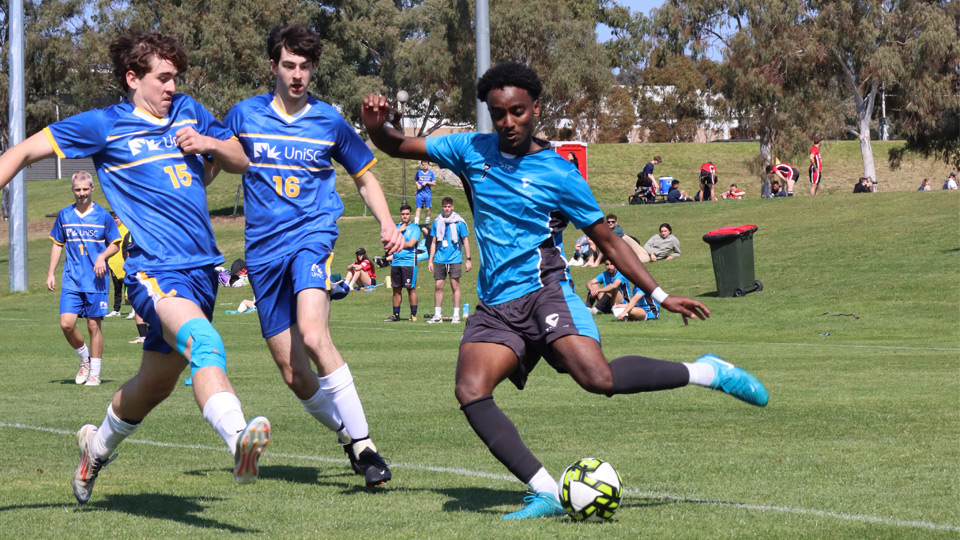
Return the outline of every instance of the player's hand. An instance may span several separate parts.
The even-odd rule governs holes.
[[[464,264],[465,271],[469,272],[472,268],[472,263],[470,260],[466,260]]]
[[[215,147],[215,139],[200,134],[192,127],[187,126],[182,128],[177,131],[175,137],[176,143],[183,154],[209,154]]]
[[[379,127],[390,120],[393,112],[389,101],[387,97],[376,93],[372,93],[362,100],[361,113],[361,120],[368,129],[372,127]]]
[[[432,261],[429,261],[428,264],[428,272],[433,273],[434,271],[434,265]]]
[[[696,317],[702,321],[710,317],[710,313],[706,306],[699,301],[688,297],[669,295],[662,303],[662,307],[672,312],[682,314],[684,325],[688,324],[688,319]]]
[[[107,268],[106,262],[102,257],[98,257],[94,265],[94,272],[97,278],[101,278],[105,275]]]
[[[55,277],[52,275],[48,275],[47,279],[46,280],[46,287],[51,291],[55,291]]]
[[[629,310],[625,309],[617,316],[617,320],[626,320]]]
[[[400,250],[404,243],[403,235],[401,229],[388,224],[388,226],[381,229],[381,242],[383,243],[385,251],[387,255],[393,254]]]

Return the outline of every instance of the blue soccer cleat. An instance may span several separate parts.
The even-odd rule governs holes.
[[[752,374],[712,354],[707,354],[700,357],[696,362],[709,364],[715,369],[715,377],[709,387],[724,392],[750,404],[762,407],[768,403],[769,395],[763,384]]]
[[[349,293],[351,289],[349,285],[342,280],[333,284],[332,288],[330,290],[330,295],[332,300],[339,300],[345,298]]]
[[[545,517],[553,517],[562,516],[566,514],[556,496],[551,493],[543,492],[539,493],[529,493],[524,498],[524,502],[528,503],[525,507],[517,511],[503,516],[502,520],[527,519]]]

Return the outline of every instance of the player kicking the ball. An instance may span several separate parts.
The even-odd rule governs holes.
[[[80,460],[72,481],[75,498],[82,504],[88,502],[100,470],[114,459],[119,443],[134,432],[150,411],[172,393],[185,366],[190,365],[195,399],[205,418],[234,453],[234,472],[236,483],[247,484],[257,480],[259,454],[269,441],[270,423],[262,416],[247,422],[225,372],[226,358],[222,339],[210,323],[218,282],[214,267],[225,260],[216,248],[207,205],[205,184],[213,179],[208,170],[213,159],[228,172],[241,173],[249,166],[240,144],[201,104],[184,94],[175,94],[175,77],[187,69],[187,53],[177,41],[158,33],[131,33],[122,35],[109,46],[114,73],[127,96],[120,104],[88,111],[52,124],[0,156],[0,188],[25,166],[55,154],[62,158],[94,157],[101,186],[110,205],[137,240],[125,262],[126,282],[132,307],[149,324],[139,372],[116,392],[100,427],[85,425],[77,432]]]
[[[457,361],[455,394],[469,423],[497,459],[534,491],[526,507],[504,516],[504,520],[563,515],[556,482],[525,445],[512,421],[493,402],[492,391],[507,377],[520,389],[541,356],[558,371],[569,373],[580,386],[590,392],[607,395],[663,390],[694,384],[720,390],[756,406],[767,405],[767,390],[754,376],[708,353],[691,363],[677,363],[637,356],[620,357],[608,363],[601,350],[598,331],[590,313],[569,284],[561,243],[562,232],[568,222],[583,230],[626,277],[668,310],[682,315],[684,320],[709,317],[709,310],[697,300],[666,294],[651,277],[629,246],[604,223],[604,216],[584,179],[573,165],[551,150],[548,142],[534,138],[542,86],[536,74],[522,63],[504,63],[488,70],[477,83],[478,98],[487,103],[496,134],[463,133],[431,138],[407,137],[387,124],[392,111],[385,97],[372,94],[363,100],[362,118],[375,145],[393,157],[431,160],[461,176],[474,214],[476,239],[482,259],[478,283],[479,306],[467,321]]]

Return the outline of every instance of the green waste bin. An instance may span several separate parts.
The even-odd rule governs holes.
[[[710,245],[718,296],[723,297],[740,297],[750,292],[763,290],[763,284],[755,278],[753,243],[753,235],[757,229],[757,225],[743,225],[735,227],[726,227],[709,232],[703,236],[703,240]]]

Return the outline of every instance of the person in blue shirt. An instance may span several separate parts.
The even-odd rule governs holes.
[[[454,209],[454,203],[452,197],[447,196],[442,199],[442,215],[435,220],[431,230],[431,241],[428,268],[435,278],[435,314],[427,322],[431,324],[442,322],[442,308],[445,280],[449,276],[453,299],[452,324],[460,323],[460,302],[461,298],[460,279],[464,270],[469,272],[472,268],[472,260],[466,222]]]
[[[381,186],[370,170],[376,160],[369,148],[334,108],[306,91],[314,77],[321,52],[321,41],[314,31],[303,25],[276,26],[267,37],[267,53],[276,84],[273,91],[241,101],[230,110],[224,121],[240,142],[251,164],[243,179],[245,202],[245,253],[249,279],[254,291],[262,334],[286,384],[316,420],[336,433],[356,473],[363,475],[368,487],[384,484],[392,474],[370,439],[368,423],[349,368],[333,342],[329,330],[330,300],[344,297],[351,289],[345,282],[332,283],[329,277],[343,204],[335,188],[334,160],[340,163],[351,176],[360,195],[379,223],[381,239],[390,252],[400,245],[400,234],[395,228]]]
[[[204,416],[233,453],[235,482],[246,485],[257,480],[259,455],[269,440],[270,422],[262,416],[246,421],[239,401],[225,373],[226,359],[223,341],[210,323],[218,285],[215,266],[224,260],[217,249],[210,222],[205,189],[215,167],[241,174],[249,165],[239,142],[201,105],[187,95],[176,93],[176,77],[188,68],[188,54],[177,41],[159,33],[129,32],[118,37],[109,48],[114,75],[126,98],[118,104],[81,113],[48,126],[0,156],[0,187],[8,183],[19,170],[31,163],[55,155],[64,158],[93,157],[101,187],[111,207],[137,240],[125,262],[125,281],[133,308],[149,325],[139,372],[116,392],[101,426],[86,424],[77,432],[80,461],[71,483],[78,503],[88,502],[100,470],[114,459],[117,446],[137,429],[146,416],[173,391],[185,366],[190,366],[194,397]]]
[[[478,98],[487,104],[496,133],[463,133],[431,138],[409,137],[386,124],[393,113],[386,97],[372,94],[363,99],[362,119],[375,146],[394,157],[431,160],[461,176],[474,216],[474,233],[481,257],[478,284],[479,305],[467,322],[460,344],[454,392],[471,427],[498,460],[533,491],[524,508],[504,516],[504,520],[564,515],[559,501],[557,482],[523,442],[516,427],[495,403],[491,392],[508,377],[520,390],[542,356],[557,371],[567,373],[588,392],[607,396],[668,389],[694,384],[722,390],[754,405],[765,406],[769,397],[761,382],[747,372],[709,354],[689,363],[677,363],[636,356],[625,356],[608,362],[601,349],[597,326],[585,305],[572,290],[562,248],[562,232],[568,223],[583,230],[626,277],[683,319],[709,317],[709,310],[696,299],[666,294],[653,280],[631,248],[604,223],[604,216],[584,179],[572,165],[550,149],[549,142],[535,137],[542,85],[535,72],[523,64],[510,61],[487,70],[477,83]]]
[[[632,295],[629,300],[624,299],[623,303],[613,308],[613,312],[618,320],[627,321],[638,321],[659,319],[660,305],[650,297],[646,295],[641,288],[634,286]]]
[[[56,281],[54,274],[62,252],[67,251],[61,280],[60,327],[67,341],[80,357],[80,368],[75,378],[75,383],[96,386],[100,384],[103,343],[101,327],[102,318],[108,313],[107,259],[119,251],[120,234],[111,214],[92,201],[94,187],[92,175],[86,171],[77,171],[71,180],[75,203],[60,210],[50,234],[53,243],[46,282],[47,289],[54,292]],[[86,318],[90,341],[89,349],[76,325],[78,317]]]
[[[429,161],[421,161],[421,167],[416,173],[415,178],[417,191],[416,192],[415,203],[416,211],[413,223],[419,225],[420,219],[421,208],[425,209],[425,224],[430,226],[432,199],[432,186],[436,185],[435,175],[429,168]]]
[[[421,237],[420,227],[412,223],[412,208],[404,203],[400,208],[401,222],[396,225],[396,230],[401,233],[403,243],[401,249],[393,254],[390,279],[393,291],[392,298],[392,315],[384,322],[395,322],[400,320],[400,311],[403,289],[407,289],[412,321],[417,322],[418,297],[416,289],[417,285],[417,247]]]
[[[591,309],[591,313],[610,313],[613,305],[621,303],[629,294],[629,284],[625,276],[619,272],[610,259],[604,259],[605,270],[587,283],[587,304]]]

